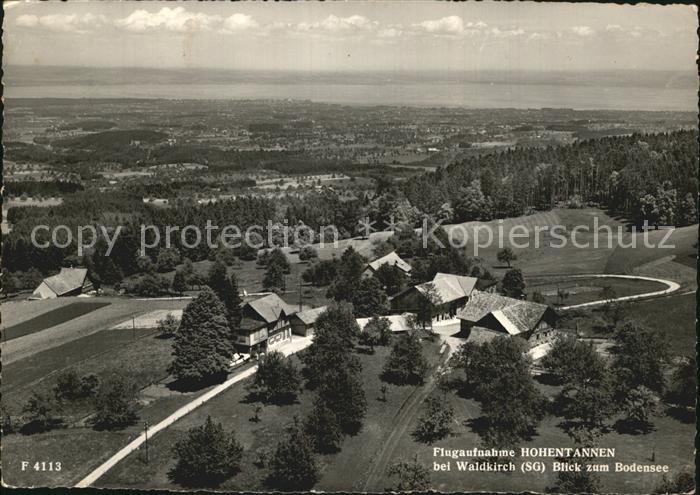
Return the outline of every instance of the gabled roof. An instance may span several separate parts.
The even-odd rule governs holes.
[[[547,312],[554,316],[553,310],[546,305],[507,297],[499,295],[475,291],[465,307],[457,313],[457,317],[478,326],[482,323],[487,324],[489,320],[495,319],[510,335],[514,335],[531,330],[537,325]]]
[[[320,314],[324,312],[327,308],[327,306],[321,306],[319,307],[305,310],[300,312],[295,313],[294,317],[295,316],[299,318],[305,325],[309,325],[314,323]]]
[[[438,299],[437,304],[444,304],[462,298],[470,296],[477,282],[477,278],[441,273],[437,273],[432,281],[417,285],[416,289],[424,295],[429,293],[431,286],[434,287],[435,295]]]
[[[464,307],[457,313],[457,317],[471,323],[475,323],[489,313],[519,302],[518,300],[500,295],[485,292],[475,291],[471,294],[470,299]]]
[[[84,286],[87,275],[87,269],[83,268],[61,268],[59,274],[46,278],[43,281],[49,288],[59,296],[81,288]]]
[[[245,304],[254,311],[267,323],[272,323],[278,320],[281,315],[290,315],[295,313],[295,307],[287,303],[276,294],[273,293],[248,302]]]
[[[412,313],[407,312],[405,313],[380,317],[388,320],[390,325],[390,330],[393,332],[401,332],[410,330],[411,327],[410,322],[410,317],[415,315]],[[362,331],[372,318],[359,318],[355,320]]]
[[[390,264],[391,266],[395,266],[401,270],[406,273],[410,273],[412,267],[405,261],[394,251],[392,251],[386,255],[379,258],[369,263],[368,267],[374,271],[378,270],[380,266],[386,264]]]

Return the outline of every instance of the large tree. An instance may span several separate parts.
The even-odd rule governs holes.
[[[310,413],[304,425],[307,433],[313,440],[316,451],[320,453],[330,453],[339,451],[343,436],[336,413],[332,410],[323,398],[317,397],[314,403],[314,407]]]
[[[343,253],[339,261],[337,269],[337,277],[329,289],[327,295],[337,301],[352,301],[353,297],[359,286],[362,279],[362,273],[365,267],[365,259],[350,246]]]
[[[481,402],[485,428],[483,432],[486,443],[496,446],[513,444],[528,438],[543,417],[544,398],[537,389],[529,372],[529,360],[524,352],[523,344],[512,337],[501,336],[482,344],[469,343],[463,344],[454,361],[465,370],[465,381],[467,392],[473,393],[474,397]]]
[[[276,489],[287,491],[295,491],[308,490],[313,487],[319,477],[316,459],[314,455],[311,441],[296,417],[293,424],[289,427],[286,438],[279,442],[270,462],[270,480]]]
[[[383,369],[382,377],[387,380],[400,384],[419,384],[423,382],[428,369],[428,364],[423,352],[420,341],[415,331],[409,331],[404,334],[395,341],[390,354]]]
[[[336,416],[339,426],[344,433],[355,434],[361,427],[367,411],[367,402],[359,371],[352,368],[337,365],[333,368],[328,370],[319,386],[319,396]]]
[[[222,304],[214,292],[207,288],[200,293],[183,311],[179,329],[175,337],[173,348],[174,359],[170,367],[170,372],[183,382],[198,383],[225,376],[228,370],[233,352],[233,345],[231,333],[225,314],[225,310]]]
[[[621,325],[614,337],[614,345],[611,350],[613,357],[613,368],[620,383],[620,392],[623,396],[626,390],[631,390],[639,386],[644,386],[657,393],[662,393],[665,387],[664,374],[664,368],[668,360],[668,341],[658,332],[632,321],[627,321]]]
[[[360,317],[370,317],[379,316],[385,313],[388,309],[388,302],[387,295],[382,288],[380,282],[376,279],[372,277],[362,279],[353,296],[352,300],[355,316]]]
[[[208,415],[205,423],[188,431],[185,437],[178,441],[173,448],[173,453],[177,463],[168,474],[175,482],[187,487],[215,487],[232,476],[239,470],[243,452],[243,447],[236,439],[233,432],[226,432],[221,423],[214,423]]]
[[[231,328],[235,328],[240,322],[241,317],[240,308],[242,301],[238,291],[237,279],[233,273],[229,276],[227,273],[227,266],[221,258],[217,258],[209,271],[207,285],[212,289],[224,306],[227,319]]]
[[[406,285],[408,278],[404,272],[396,266],[388,263],[384,263],[378,268],[374,274],[374,276],[380,283],[380,284],[389,296],[393,296],[402,290]]]
[[[291,402],[295,398],[300,386],[300,377],[299,372],[293,362],[279,351],[272,351],[263,355],[258,362],[258,369],[254,376],[253,381],[249,387],[252,392],[266,402]]]

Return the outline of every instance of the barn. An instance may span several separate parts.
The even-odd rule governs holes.
[[[517,336],[526,340],[531,348],[532,347],[548,342],[554,337],[557,317],[555,311],[547,305],[507,297],[492,293],[480,292],[475,292],[465,306],[459,312],[457,316],[460,321],[460,333],[456,336],[476,341],[489,340],[498,335],[506,335]]]
[[[88,270],[84,268],[61,268],[60,272],[53,276],[45,278],[32,294],[29,299],[50,299],[59,297],[76,296],[93,289],[92,284],[87,276]]]
[[[428,321],[426,316],[429,312],[433,323],[454,318],[459,310],[466,304],[478,281],[478,278],[442,273],[437,273],[432,281],[417,285],[409,288],[396,295],[391,301],[392,309],[396,311],[409,312],[414,312],[418,314],[422,321]]]

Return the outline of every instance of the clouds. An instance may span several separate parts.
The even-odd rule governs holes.
[[[467,19],[458,15],[450,15],[411,22],[393,23],[382,22],[361,14],[341,15],[332,14],[309,19],[285,20],[282,16],[266,21],[249,14],[239,12],[228,15],[224,9],[214,13],[197,11],[188,5],[148,10],[144,8],[138,8],[125,15],[107,17],[101,14],[85,13],[80,14],[18,15],[14,20],[14,25],[24,29],[76,34],[80,35],[109,31],[142,35],[155,34],[210,34],[222,36],[274,36],[279,39],[311,37],[317,39],[356,41],[366,40],[382,44],[424,39],[483,43],[500,40],[521,39],[525,42],[547,43],[552,41],[577,43],[590,42],[597,39],[634,40],[643,37],[665,37],[663,32],[618,24],[561,26],[557,29],[546,29],[526,28],[516,25],[506,25],[499,22],[487,23],[477,18]]]
[[[69,15],[61,14],[57,14],[41,16],[31,15],[21,15],[16,18],[16,26],[31,28],[42,28],[50,31],[65,32],[86,33],[104,26],[109,22],[106,16],[87,13],[82,15],[73,14]]]

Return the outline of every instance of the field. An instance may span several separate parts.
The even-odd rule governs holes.
[[[671,295],[649,300],[627,302],[622,304],[624,315],[638,322],[663,333],[667,338],[672,355],[678,355],[691,356],[695,355],[696,335],[696,293],[686,293]],[[587,337],[598,337],[607,338],[611,337],[610,333],[601,329],[605,319],[602,308],[576,310],[571,316],[572,320],[566,320],[565,326],[572,328],[577,324],[581,335]]]
[[[259,468],[254,463],[259,453],[274,447],[282,434],[286,424],[290,423],[294,415],[303,418],[310,409],[314,393],[305,390],[294,404],[282,406],[271,405],[263,407],[260,423],[250,421],[256,404],[246,402],[245,382],[241,382],[223,393],[154,438],[150,444],[151,460],[147,465],[139,455],[132,454],[98,481],[96,486],[107,487],[164,489],[179,489],[168,479],[168,471],[173,465],[171,450],[173,445],[189,428],[201,424],[209,414],[213,420],[222,422],[226,429],[235,431],[237,438],[245,448],[241,472],[220,487],[227,490],[262,490],[268,488],[264,481],[268,473],[267,468]],[[346,438],[339,453],[320,457],[321,478],[314,489],[330,491],[356,489],[361,491],[365,475],[371,468],[377,452],[381,449],[385,437],[394,425],[396,416],[402,405],[416,389],[412,387],[389,386],[386,402],[379,400],[381,383],[378,377],[389,349],[377,347],[374,355],[358,354],[363,366],[363,382],[368,403],[368,410],[363,428],[356,436]],[[426,354],[432,363],[436,363],[438,358],[438,343],[425,341]]]
[[[63,323],[101,308],[110,304],[109,302],[77,302],[55,309],[13,326],[5,328],[3,332],[3,340],[7,341],[46,329]]]
[[[39,331],[5,342],[0,345],[4,367],[12,363],[32,356],[36,354],[107,329],[132,317],[158,309],[182,309],[189,301],[180,299],[166,300],[144,300],[115,297],[101,297],[90,300],[91,303],[110,303],[88,313]],[[77,303],[86,303],[84,298],[67,297],[44,301],[14,301],[3,304],[1,308],[4,323],[13,326],[24,323],[37,315],[46,314],[45,307],[55,310]],[[81,352],[87,352],[91,349],[86,347]]]
[[[612,429],[600,439],[600,447],[614,448],[616,452],[615,459],[600,459],[600,461],[649,463],[653,451],[656,464],[667,464],[675,470],[683,466],[692,467],[695,430],[694,424],[681,422],[662,413],[654,419],[656,430],[646,435],[621,434]],[[555,475],[550,468],[544,474],[532,473],[523,473],[520,469],[521,458],[517,457],[512,461],[516,464],[516,472],[510,473],[458,472],[454,460],[450,472],[431,472],[432,489],[445,492],[475,491],[520,493],[525,491],[542,492],[554,481]],[[445,462],[450,459],[433,457],[433,447],[439,446],[448,449],[469,449],[482,446],[480,438],[469,426],[469,420],[480,417],[480,405],[473,400],[449,393],[449,399],[456,411],[451,435],[445,439],[429,445],[417,442],[409,433],[403,436],[397,449],[395,460],[402,456],[406,458],[416,453],[420,462],[432,471],[434,461]],[[661,474],[637,474],[601,473],[604,492],[635,493],[648,493],[660,480]],[[561,417],[547,417],[540,425],[533,439],[513,447],[518,451],[520,447],[573,447],[573,443],[560,427]],[[389,480],[385,476],[374,486],[368,488],[373,491],[380,491],[389,486]],[[407,431],[415,429],[415,422]],[[535,460],[551,461],[549,459],[524,459]]]

